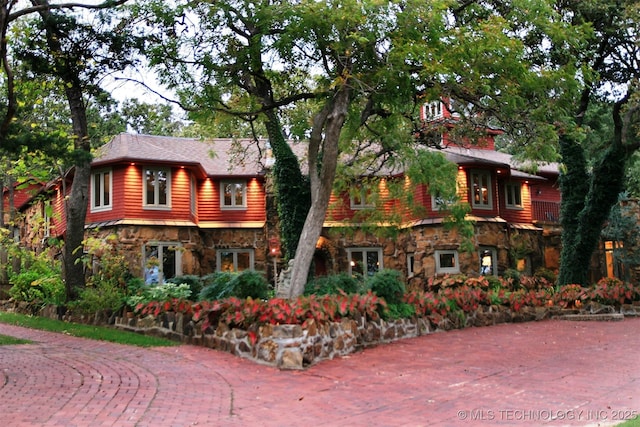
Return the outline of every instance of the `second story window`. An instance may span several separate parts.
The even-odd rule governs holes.
[[[221,208],[226,209],[246,209],[247,205],[247,186],[245,181],[225,181],[221,183]]]
[[[148,207],[170,207],[170,197],[171,175],[169,170],[165,169],[155,169],[149,168],[144,170],[144,205]]]
[[[492,209],[492,191],[491,176],[488,171],[471,171],[471,182],[472,186],[471,189],[472,193],[471,195],[473,208],[486,209]]]
[[[111,209],[112,205],[112,175],[110,170],[104,170],[93,173],[91,181],[91,192],[92,196],[91,201],[91,211],[95,212],[98,211]]]
[[[372,195],[371,190],[361,184],[357,184],[351,191],[350,204],[351,209],[363,209],[375,207]]]
[[[520,183],[506,183],[505,186],[505,193],[506,191],[505,198],[506,206],[510,208],[522,208],[521,185]]]

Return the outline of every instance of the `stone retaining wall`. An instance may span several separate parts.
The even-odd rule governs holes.
[[[127,330],[178,340],[184,343],[203,346],[229,352],[235,355],[282,369],[301,369],[321,361],[350,354],[369,346],[390,342],[404,338],[414,337],[433,332],[428,319],[409,319],[368,321],[363,318],[357,319],[344,319],[340,322],[318,324],[311,319],[305,326],[297,325],[261,325],[249,330],[230,328],[221,323],[216,329],[202,333],[200,322],[195,322],[188,316],[178,313],[164,313],[156,318],[152,316],[141,318],[116,318],[116,327]]]
[[[368,347],[441,331],[470,327],[488,326],[502,323],[535,321],[548,318],[590,317],[584,310],[563,310],[556,307],[530,307],[514,312],[503,306],[483,306],[474,312],[465,314],[455,313],[441,319],[436,326],[427,318],[389,320],[344,319],[340,322],[319,324],[311,320],[304,327],[300,325],[261,325],[248,330],[229,328],[224,324],[219,324],[217,328],[202,332],[200,322],[195,322],[188,316],[177,313],[165,313],[156,318],[152,316],[144,318],[116,318],[116,326],[122,329],[159,336],[187,343],[225,351],[256,362],[284,369],[302,369],[324,360],[347,355]],[[597,316],[601,320],[620,320],[623,316],[601,317],[607,313],[613,313],[613,307],[602,306]],[[631,307],[623,315],[638,315],[635,309],[640,307]]]
[[[231,353],[258,363],[285,369],[302,369],[322,361],[354,353],[364,348],[403,339],[459,328],[488,326],[502,323],[534,321],[550,318],[561,318],[569,320],[621,320],[626,316],[640,316],[640,305],[626,305],[618,309],[608,306],[591,305],[580,310],[570,310],[553,307],[527,307],[515,313],[503,306],[483,306],[474,312],[465,314],[455,313],[441,319],[436,326],[427,318],[370,321],[364,318],[344,319],[340,322],[318,324],[311,319],[306,325],[257,325],[247,330],[231,328],[221,323],[214,329],[210,328],[203,332],[201,321],[195,322],[190,315],[170,312],[144,318],[91,316],[80,318],[64,314],[62,320],[97,324],[106,322],[124,330],[166,338],[187,344],[198,345]],[[61,315],[55,307],[50,306],[40,311],[40,315],[60,319]],[[27,307],[5,302],[0,307],[4,311],[27,311]]]

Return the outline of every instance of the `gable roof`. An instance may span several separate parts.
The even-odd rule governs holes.
[[[92,164],[95,167],[112,163],[125,162],[172,164],[196,167],[205,175],[213,177],[228,176],[254,176],[264,174],[266,159],[265,141],[226,139],[205,140],[196,138],[185,138],[131,134],[122,133],[116,136],[109,142],[96,150]]]

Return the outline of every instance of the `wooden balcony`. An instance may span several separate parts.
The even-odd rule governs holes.
[[[533,221],[538,222],[559,223],[560,219],[560,202],[532,201],[532,215]]]

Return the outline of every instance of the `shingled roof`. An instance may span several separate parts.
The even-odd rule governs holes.
[[[122,162],[139,162],[167,164],[177,164],[197,167],[208,176],[254,176],[264,174],[264,167],[267,162],[265,141],[222,139],[205,140],[194,138],[185,138],[131,134],[122,133],[116,136],[108,143],[100,147],[94,154],[93,166],[97,168],[101,165]]]
[[[116,136],[108,143],[98,149],[94,156],[93,166],[122,162],[177,164],[198,168],[204,175],[213,177],[230,176],[251,176],[264,175],[266,167],[270,166],[274,160],[269,157],[266,140],[256,141],[249,139],[223,139],[219,138],[207,140],[202,139],[144,135],[122,133]],[[477,148],[448,147],[439,151],[445,154],[450,161],[460,165],[468,165],[485,166],[510,169],[510,176],[526,179],[541,179],[540,174],[558,175],[559,171],[557,164],[551,163],[539,166],[537,171],[534,175],[526,165],[518,162],[511,155],[497,151]],[[303,144],[296,144],[294,148],[301,160],[301,164],[306,171],[305,155]],[[385,170],[376,172],[387,174],[402,173],[401,170]]]

